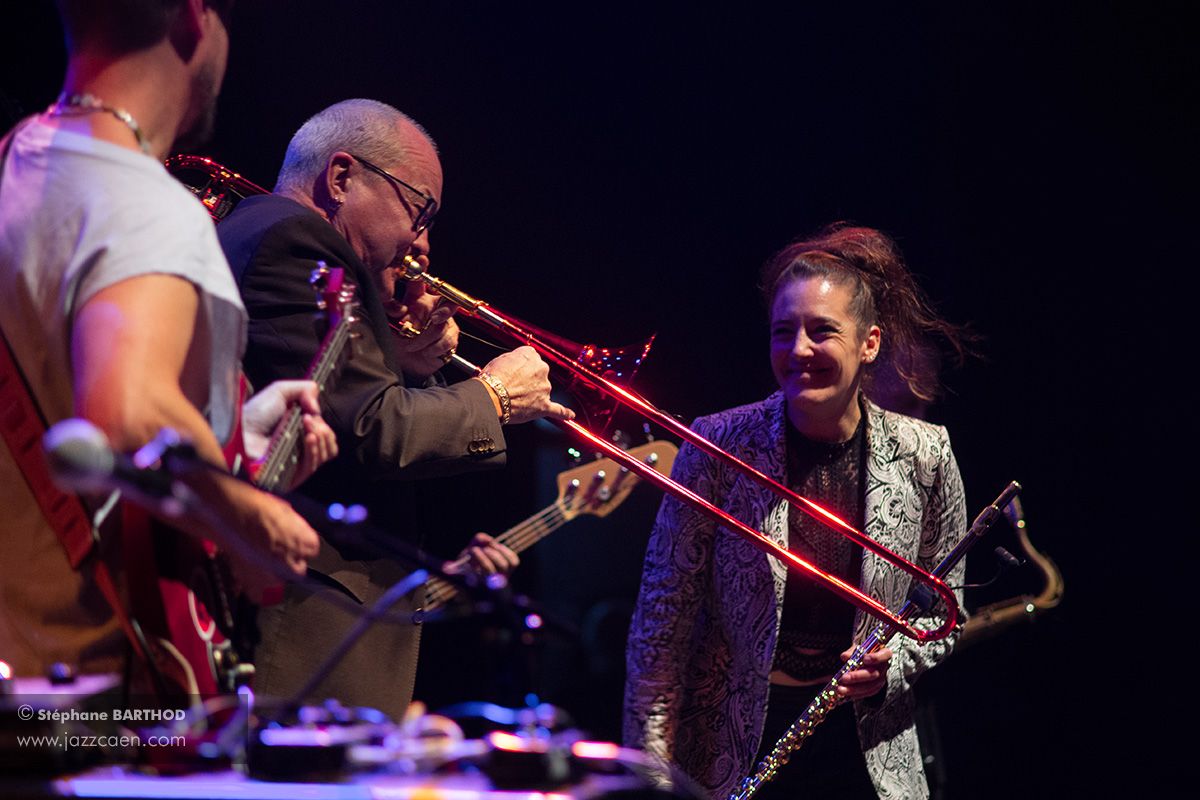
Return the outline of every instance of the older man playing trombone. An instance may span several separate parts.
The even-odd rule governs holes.
[[[320,332],[313,324],[308,276],[318,261],[345,267],[360,292],[361,308],[353,352],[321,403],[339,439],[342,456],[315,476],[307,492],[319,500],[366,505],[375,523],[414,543],[419,539],[408,520],[414,502],[397,489],[397,482],[500,466],[506,457],[502,426],[545,417],[572,418],[572,412],[551,400],[547,365],[527,346],[495,358],[478,377],[451,386],[437,385],[430,378],[455,349],[458,332],[449,309],[438,308],[434,297],[402,279],[405,256],[425,261],[429,250],[429,230],[442,198],[442,171],[433,141],[414,121],[384,103],[362,99],[340,102],[316,114],[297,131],[289,145],[273,194],[246,198],[217,230],[235,274],[251,321],[245,371],[256,382],[303,373],[320,346]],[[355,620],[302,589],[289,589],[283,604],[262,612],[257,684],[260,692],[286,696],[299,688]],[[371,631],[313,693],[314,699],[333,697],[344,703],[377,707],[398,718],[411,700],[419,638],[418,627],[386,623]],[[404,567],[377,551],[352,543],[328,541],[312,570],[355,600],[368,605],[405,574]],[[466,553],[479,571],[509,571],[516,565],[516,554],[480,533]],[[420,607],[420,591],[401,607]]]

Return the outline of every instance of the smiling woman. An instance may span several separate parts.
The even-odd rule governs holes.
[[[874,324],[866,325],[851,310],[855,290],[849,281],[837,282],[830,276],[794,277],[779,289],[771,306],[771,361],[775,378],[786,396],[789,421],[801,434],[818,441],[844,441],[853,434],[861,418],[857,399],[865,366],[876,359],[880,346],[880,327]]]
[[[832,225],[814,238],[799,240],[783,248],[764,265],[760,287],[772,318],[772,366],[781,388],[787,389],[781,368],[790,368],[781,349],[791,346],[782,341],[797,327],[793,315],[820,301],[824,311],[834,311],[830,303],[846,315],[837,334],[826,330],[821,341],[831,336],[836,340],[828,347],[819,347],[814,365],[823,364],[834,346],[846,346],[850,321],[866,349],[857,354],[862,389],[875,403],[897,410],[933,400],[939,392],[936,343],[944,343],[959,362],[969,353],[969,337],[964,329],[939,318],[906,267],[895,243],[881,232],[869,228]],[[800,290],[796,282],[808,278],[816,279],[811,296]],[[836,324],[839,320],[825,320],[826,324]],[[796,358],[801,366],[809,361]]]
[[[959,353],[964,349],[958,329],[933,313],[890,240],[874,229],[834,226],[813,239],[790,244],[765,264],[762,285],[771,320],[770,359],[780,390],[765,401],[697,419],[694,428],[720,447],[838,515],[892,551],[928,570],[949,552],[967,528],[963,488],[945,429],[885,410],[868,399],[873,391],[928,401],[938,387],[929,334],[942,334]],[[726,796],[827,682],[865,631],[862,614],[673,499],[665,500],[652,535],[627,654],[626,740],[680,765],[714,796]],[[910,641],[873,652],[860,669],[846,673],[837,691],[848,702],[833,711],[816,737],[759,793],[759,797],[927,797],[913,717],[911,685],[919,674],[946,656],[958,634],[944,640],[919,647]],[[891,566],[685,444],[671,476],[815,564],[894,608],[902,603],[908,582]],[[899,382],[874,381],[880,367]],[[962,584],[961,566],[946,582]]]

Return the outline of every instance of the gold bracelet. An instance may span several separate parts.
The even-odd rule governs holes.
[[[508,424],[511,418],[511,403],[509,395],[506,389],[501,381],[491,374],[487,372],[480,372],[478,377],[493,390],[499,401],[501,411],[500,424],[504,425]]]

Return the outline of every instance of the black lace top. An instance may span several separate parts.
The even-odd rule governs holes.
[[[790,570],[787,578],[780,633],[773,667],[800,681],[821,679],[832,675],[841,665],[840,654],[851,645],[855,607],[814,581]],[[788,424],[787,429],[787,484],[793,491],[814,501],[860,530],[864,517],[866,435],[865,414],[850,439],[836,444],[809,440]],[[789,549],[830,573],[857,587],[861,571],[862,548],[793,506],[789,513]]]

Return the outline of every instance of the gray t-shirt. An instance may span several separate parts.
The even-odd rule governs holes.
[[[206,411],[217,439],[224,443],[231,433],[236,406],[240,364],[245,346],[245,312],[210,219],[196,199],[153,158],[90,137],[52,128],[35,119],[17,133],[5,168],[0,197],[0,322],[49,422],[70,415],[70,349],[72,320],[77,310],[98,291],[128,278],[153,273],[177,275],[194,284],[200,292],[202,313],[195,346],[208,350],[210,392]]]
[[[188,359],[210,374],[207,414],[219,441],[229,438],[236,409],[239,368],[245,344],[246,315],[209,218],[197,200],[153,158],[78,134],[57,130],[36,120],[21,128],[12,144],[0,186],[0,322],[41,410],[50,424],[73,414],[71,331],[75,312],[99,291],[131,277],[155,273],[177,275],[197,286],[201,305]],[[42,515],[6,446],[0,439],[0,631],[0,655],[18,676],[42,676],[53,662],[63,661],[85,672],[120,672],[126,648],[119,624],[86,570],[72,571],[53,531]],[[116,563],[120,554],[102,544],[105,559]],[[179,325],[193,326],[193,319],[180,319]]]

